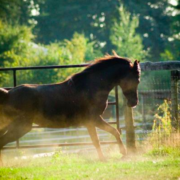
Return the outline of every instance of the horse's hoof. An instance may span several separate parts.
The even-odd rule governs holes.
[[[0,167],[3,167],[3,164],[0,160]]]
[[[119,152],[124,156],[128,155],[127,154],[127,152],[125,148],[124,148]]]
[[[106,162],[107,161],[105,157],[101,157],[100,160],[102,162]]]
[[[128,156],[126,155],[124,155],[121,157],[121,161],[122,159],[123,161],[128,159]]]

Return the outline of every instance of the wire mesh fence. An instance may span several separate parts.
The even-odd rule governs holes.
[[[180,146],[179,117],[179,108],[176,112],[176,109],[179,105],[180,101],[179,100],[180,95],[179,92],[179,74],[174,75],[171,71],[164,71],[152,71],[147,73],[143,73],[141,79],[142,79],[141,84],[139,88],[139,96],[140,102],[138,106],[135,110],[135,117],[137,114],[139,118],[134,122],[138,122],[142,125],[138,127],[139,131],[136,134],[136,140],[145,143],[149,142],[149,145],[160,149],[165,146],[175,148]],[[177,93],[173,92],[174,90],[172,79],[175,79],[176,87],[178,91]],[[174,105],[172,98],[177,101]]]

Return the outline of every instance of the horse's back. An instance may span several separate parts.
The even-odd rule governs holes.
[[[67,115],[72,114],[72,110],[77,108],[78,104],[77,103],[77,97],[73,92],[73,91],[70,87],[67,82],[64,82],[64,83],[52,85],[42,86],[37,87],[37,89],[41,97],[40,104],[41,109],[43,114],[47,115],[48,116],[56,116],[64,114],[64,115],[69,114]]]

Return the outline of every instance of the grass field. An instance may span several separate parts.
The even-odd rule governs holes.
[[[75,154],[64,154],[57,152],[53,156],[34,159],[30,158],[25,160],[6,161],[5,166],[0,168],[0,180],[23,180],[27,179],[40,180],[152,180],[180,180],[180,157],[172,156],[171,155],[165,156],[137,155],[135,155],[123,160],[120,157],[118,153],[109,153],[106,162],[100,162],[95,155],[88,156],[88,154],[79,155]]]

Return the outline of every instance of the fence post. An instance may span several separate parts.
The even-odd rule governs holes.
[[[136,150],[135,134],[134,120],[133,117],[133,109],[127,106],[127,101],[124,97],[124,102],[125,102],[124,104],[125,108],[124,107],[125,112],[125,116],[126,132],[126,141],[127,151],[130,152],[135,152]]]
[[[178,117],[178,82],[180,75],[180,71],[176,70],[175,71],[171,71],[171,95],[172,111],[172,124],[177,130],[178,120],[179,120]]]
[[[14,68],[13,73],[13,86],[16,87],[17,85],[17,79],[16,74],[16,70]],[[20,139],[16,140],[16,147],[19,148],[19,140]]]
[[[115,89],[115,93],[116,105],[116,116],[117,128],[121,135],[121,133],[122,133],[120,128],[119,119],[119,101],[118,92],[118,88],[116,85]]]

